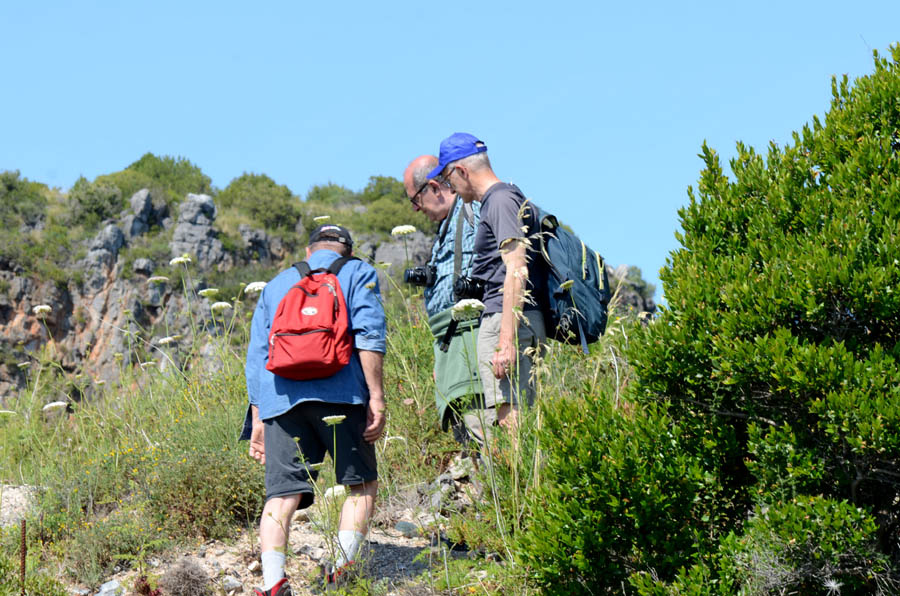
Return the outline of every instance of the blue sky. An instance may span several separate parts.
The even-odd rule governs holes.
[[[663,297],[657,274],[676,245],[677,210],[687,202],[686,187],[695,184],[702,166],[697,154],[704,139],[727,159],[739,140],[763,150],[770,140],[783,144],[815,114],[823,115],[829,104],[831,75],[862,76],[872,71],[872,50],[883,52],[899,38],[900,2],[640,2],[309,2],[287,2],[5,2],[0,9],[0,62],[4,76],[0,94],[0,169],[18,170],[26,177],[67,190],[81,174],[89,179],[124,168],[146,152],[190,158],[221,188],[244,172],[265,173],[303,197],[312,185],[332,182],[360,190],[371,175],[401,176],[406,163],[421,153],[436,153],[440,140],[454,131],[472,132],[486,142],[497,175],[518,184],[534,201],[557,215],[612,264],[637,264]]]

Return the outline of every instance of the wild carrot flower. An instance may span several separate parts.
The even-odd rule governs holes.
[[[27,361],[25,361],[18,363],[17,366],[19,369],[23,369],[29,367],[31,363]]]
[[[157,284],[167,283],[169,280],[169,278],[165,276],[153,276],[149,278],[148,277],[147,283],[159,283]]]
[[[139,365],[143,369],[153,368],[158,366],[156,362],[154,361],[150,361],[148,362],[144,362]]]
[[[321,223],[330,220],[331,216],[327,215],[320,215],[322,216],[317,216],[312,219],[316,223]]]
[[[190,257],[186,252],[180,256],[174,258],[170,260],[169,264],[173,266],[177,265],[188,264],[192,262]]]
[[[376,284],[375,282],[370,282],[366,284],[365,285],[364,287],[371,290],[375,288]]]
[[[33,313],[40,317],[44,316],[52,311],[52,308],[48,305],[44,304],[40,304],[33,307]]]
[[[232,305],[228,302],[221,301],[213,303],[210,307],[211,312],[215,313],[221,311],[232,308]]]
[[[205,298],[210,298],[214,297],[219,294],[219,289],[215,288],[206,288],[198,292],[199,295]]]
[[[46,413],[46,412],[50,412],[58,410],[66,407],[68,402],[62,401],[55,401],[46,404],[42,407],[42,411]]]
[[[407,224],[394,227],[391,232],[391,236],[398,237],[410,234],[416,232],[416,227]]]
[[[574,280],[568,280],[560,284],[560,289],[564,291],[570,289],[574,284]]]
[[[175,342],[182,337],[179,335],[175,335],[173,336],[169,336],[161,338],[158,342],[159,345],[167,345]]]
[[[267,284],[267,282],[261,281],[255,281],[247,285],[244,289],[244,293],[247,294],[252,293],[261,292]]]
[[[451,316],[453,320],[460,321],[465,321],[478,318],[485,309],[484,303],[476,299],[464,299],[457,302],[451,309]]]
[[[347,417],[344,415],[333,415],[331,416],[322,417],[322,421],[326,423],[327,425],[332,426],[339,424]]]
[[[16,413],[15,411],[9,410],[0,410],[0,415],[15,415]]]

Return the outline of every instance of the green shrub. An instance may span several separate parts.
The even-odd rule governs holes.
[[[217,207],[224,210],[235,209],[250,216],[266,230],[293,231],[301,213],[299,198],[294,195],[287,186],[277,184],[269,177],[263,174],[245,173],[230,182],[228,186],[216,196]]]
[[[772,143],[765,158],[739,143],[732,165],[733,179],[726,177],[715,152],[703,145],[704,166],[697,193],[689,189],[690,204],[681,210],[681,249],[674,252],[661,275],[668,304],[659,318],[633,340],[630,360],[638,379],[635,393],[643,402],[666,402],[676,424],[683,429],[686,449],[706,457],[704,469],[736,496],[719,509],[738,526],[755,503],[815,495],[861,507],[873,515],[876,523],[860,526],[900,568],[900,521],[895,511],[900,492],[900,373],[898,369],[900,321],[900,235],[900,103],[900,47],[892,48],[892,59],[875,58],[875,72],[854,82],[833,80],[833,99],[824,124],[816,117],[783,148]]]
[[[698,550],[717,492],[699,464],[685,453],[680,430],[661,410],[653,407],[630,412],[615,408],[608,396],[597,394],[554,401],[544,408],[544,422],[538,438],[546,455],[540,487],[532,492],[529,524],[516,541],[520,559],[530,570],[534,582],[548,594],[587,594],[618,593],[631,571],[652,569],[660,576],[669,577]]]
[[[48,201],[46,195],[47,189],[45,185],[29,181],[26,177],[21,179],[19,171],[2,171],[0,175],[0,221],[4,221],[4,229],[7,233],[12,228],[17,228],[23,224],[34,224],[45,216]]]
[[[125,206],[125,202],[121,191],[117,186],[107,183],[91,183],[81,176],[73,186],[69,194],[69,199],[71,203],[71,221],[75,224],[83,225],[87,228],[92,229],[96,228],[100,222],[108,218],[118,215]]]
[[[166,190],[175,201],[181,201],[188,193],[203,194],[212,194],[211,179],[203,173],[201,169],[187,159],[182,157],[174,158],[170,156],[159,157],[151,153],[147,153],[139,159],[125,168],[145,176],[158,186]],[[135,188],[132,193],[139,189]]]
[[[12,553],[8,556],[4,553],[0,553],[0,596],[18,596],[22,593],[20,581],[20,561],[18,553]],[[68,592],[58,581],[43,571],[27,568],[25,579],[25,593],[30,595],[53,596],[67,596]]]
[[[875,538],[875,520],[863,511],[846,503],[818,497],[801,497],[794,500],[757,508],[741,534],[731,533],[723,539],[720,553],[708,559],[709,565],[699,564],[681,572],[674,582],[664,584],[646,572],[632,578],[632,584],[642,596],[693,594],[809,594],[820,593],[850,595],[893,594],[900,588],[900,582],[891,574],[889,558],[879,552]]]
[[[148,499],[151,515],[163,532],[177,538],[189,535],[212,539],[221,539],[233,535],[236,528],[252,524],[261,513],[265,493],[259,464],[247,457],[245,445],[234,442],[221,447],[210,446],[199,450],[174,451],[163,458],[147,486],[152,497]]]

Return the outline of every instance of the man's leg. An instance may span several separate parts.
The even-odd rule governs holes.
[[[291,519],[299,504],[300,500],[300,495],[290,495],[283,497],[271,497],[265,504],[260,523],[260,540],[264,590],[269,590],[284,577],[285,555]]]
[[[340,550],[335,567],[340,568],[348,562],[354,561],[367,532],[369,521],[374,511],[374,507],[378,486],[378,480],[350,486],[348,486],[350,493],[344,502],[339,523],[339,536]]]

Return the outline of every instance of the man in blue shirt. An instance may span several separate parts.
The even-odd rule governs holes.
[[[475,255],[474,245],[480,210],[480,204],[467,205],[447,186],[427,179],[427,175],[438,163],[437,156],[423,155],[413,160],[406,168],[403,178],[406,191],[414,210],[421,211],[431,220],[440,223],[438,234],[434,241],[428,266],[434,267],[433,281],[424,288],[425,304],[434,338],[434,357],[435,398],[443,430],[452,425],[454,437],[464,445],[471,438],[481,443],[479,428],[468,431],[463,423],[463,412],[475,407],[475,399],[482,394],[475,352],[477,329],[477,320],[467,324],[459,323],[449,337],[444,338],[451,321],[450,309],[456,301],[453,288],[456,278],[469,276]]]
[[[297,381],[278,376],[266,370],[270,331],[277,307],[290,288],[301,280],[296,268],[285,269],[264,287],[253,316],[245,372],[250,403],[241,438],[250,440],[249,455],[265,465],[266,501],[259,526],[264,589],[254,591],[258,596],[290,596],[292,592],[284,577],[285,549],[293,513],[313,503],[313,483],[317,475],[311,466],[322,461],[327,450],[334,462],[337,481],[349,487],[349,495],[343,506],[339,527],[339,547],[333,569],[326,569],[326,579],[333,582],[355,558],[368,527],[378,487],[374,442],[381,436],[385,423],[385,406],[382,376],[386,325],[375,269],[355,258],[341,268],[337,278],[346,303],[350,333],[355,347],[349,364],[330,377]],[[334,260],[351,254],[352,240],[348,230],[336,225],[321,225],[311,233],[306,260],[312,270],[327,268]]]

